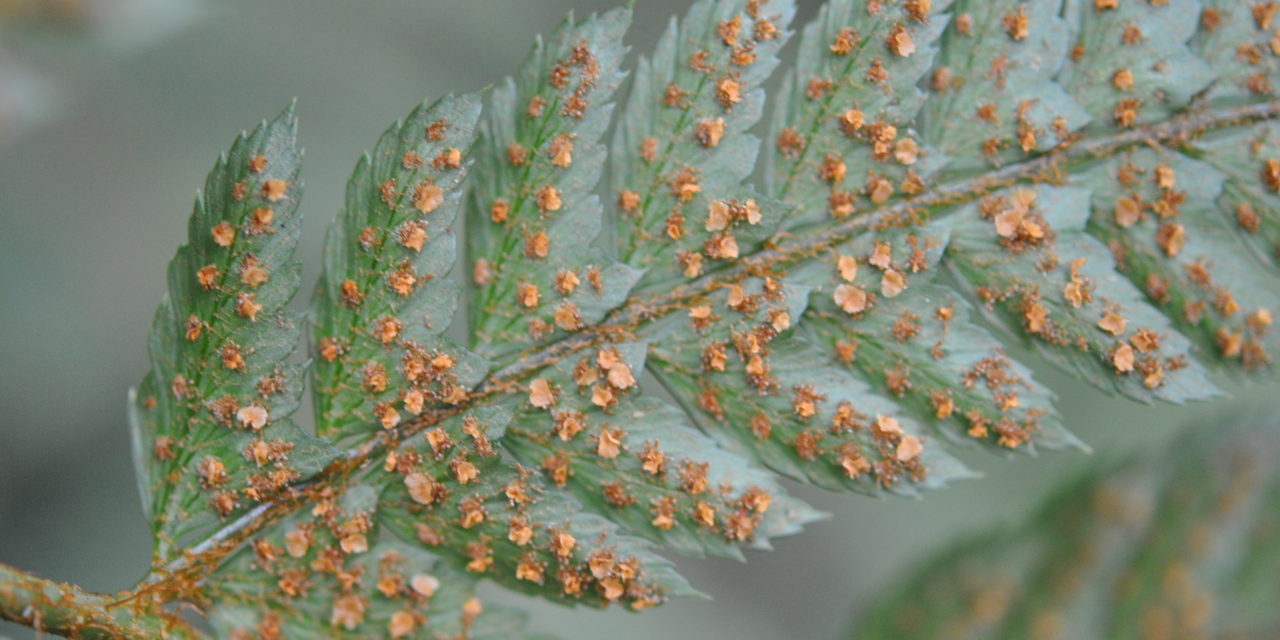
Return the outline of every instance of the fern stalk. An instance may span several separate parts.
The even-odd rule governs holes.
[[[0,563],[0,618],[30,627],[38,633],[50,633],[69,638],[89,640],[119,638],[197,638],[202,636],[177,615],[150,610],[143,590],[129,590],[116,594],[89,593],[74,586],[45,579]]]

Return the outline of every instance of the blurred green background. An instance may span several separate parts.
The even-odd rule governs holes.
[[[129,458],[124,406],[126,390],[144,373],[146,328],[163,289],[163,267],[183,237],[191,200],[211,163],[236,133],[275,113],[296,96],[306,149],[304,214],[309,218],[300,251],[314,282],[323,230],[338,209],[346,174],[387,125],[424,98],[484,87],[515,71],[536,34],[549,32],[569,9],[581,14],[612,7],[617,0],[378,0],[205,1],[186,0],[0,0],[0,388],[0,562],[95,590],[128,588],[147,568],[149,543]],[[715,601],[673,603],[643,614],[568,610],[487,589],[497,598],[515,602],[533,612],[532,627],[568,638],[830,638],[855,618],[859,604],[916,560],[962,532],[1019,521],[1054,482],[1101,458],[1161,444],[1190,422],[1212,430],[1227,414],[1260,406],[1276,387],[1222,382],[1235,398],[1183,409],[1141,406],[1109,398],[1040,366],[1039,376],[1060,392],[1067,423],[1098,452],[1009,459],[973,454],[967,459],[987,476],[917,500],[885,502],[800,488],[794,490],[833,516],[799,537],[781,540],[772,554],[752,553],[748,562],[679,559],[683,572]],[[687,0],[639,0],[629,42],[637,52],[650,48],[670,15],[684,10]],[[25,628],[0,623],[0,637],[32,638]],[[800,22],[812,17],[818,2],[801,1]]]

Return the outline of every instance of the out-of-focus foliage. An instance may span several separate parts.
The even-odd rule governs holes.
[[[68,40],[70,46],[99,51],[120,51],[142,47],[175,33],[194,21],[202,12],[201,0],[0,0],[0,148],[33,128],[56,120],[70,93],[77,91],[59,74],[31,64],[24,59],[23,48],[6,44],[9,37],[27,35],[38,30],[55,30],[74,36]]]
[[[1274,638],[1280,630],[1280,618],[1273,604],[1280,595],[1280,547],[1276,534],[1280,524],[1280,472],[1274,463],[1280,448],[1274,417],[1255,417],[1248,425],[1198,424],[1170,449],[1095,470],[1063,485],[1028,522],[1016,529],[979,534],[922,562],[911,577],[877,596],[875,604],[860,613],[848,637],[860,639],[997,638]]]

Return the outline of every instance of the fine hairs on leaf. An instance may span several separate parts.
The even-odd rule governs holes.
[[[1005,349],[1010,345],[1114,395],[1175,403],[1223,397],[1225,387],[1271,375],[1280,249],[1279,3],[1185,0],[828,0],[809,24],[793,25],[793,0],[696,0],[628,67],[630,5],[563,24],[535,45],[519,72],[485,92],[452,94],[417,106],[357,161],[324,247],[321,276],[305,314],[284,308],[300,287],[300,150],[292,107],[237,139],[208,174],[149,336],[150,367],[128,401],[136,468],[153,536],[153,571],[109,613],[90,593],[50,600],[20,595],[47,588],[37,577],[0,575],[0,615],[67,636],[196,635],[170,604],[195,602],[220,638],[524,637],[524,616],[477,598],[479,580],[561,603],[638,610],[699,593],[661,552],[739,558],[824,516],[788,492],[782,478],[872,496],[913,496],[974,475],[954,454],[977,449],[1002,455],[1089,448],[1065,424],[1053,391]],[[1015,586],[1031,598],[1052,598],[1063,569],[1038,562],[1025,538],[988,537],[970,545],[976,561],[1025,548]],[[1121,499],[1036,534],[1073,545],[1104,519],[1142,515]],[[1008,624],[1013,637],[1034,637],[1039,618],[1004,608],[972,624]],[[947,593],[935,622],[987,614]],[[1149,537],[1192,526],[1186,514],[1142,521]],[[1117,612],[1097,629],[1136,629],[1138,610]],[[309,380],[315,425],[292,422]],[[1257,595],[1245,582],[1216,582],[1223,599]],[[962,557],[921,578],[963,580]],[[1146,470],[1131,477],[1135,490],[1158,486]],[[1128,538],[1125,553],[1165,553]],[[1068,495],[1081,506],[1092,488],[1079,484]],[[880,620],[891,630],[903,604]]]

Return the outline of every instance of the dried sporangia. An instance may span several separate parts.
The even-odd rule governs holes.
[[[299,152],[294,141],[296,125],[290,110],[278,118],[237,139],[230,152],[219,161],[208,184],[209,191],[197,201],[190,245],[175,258],[175,273],[189,280],[178,282],[165,302],[156,330],[187,344],[177,355],[158,357],[142,385],[135,418],[153,443],[154,463],[144,481],[150,509],[159,516],[153,531],[166,540],[183,539],[211,529],[238,510],[268,500],[304,474],[318,470],[310,456],[294,454],[295,448],[312,440],[289,422],[288,413],[301,397],[302,368],[280,364],[300,340],[300,319],[282,307],[298,286],[295,278],[282,277],[275,288],[265,286],[275,274],[293,270],[292,253],[296,239],[297,167]],[[256,444],[242,448],[236,432],[254,435]],[[200,456],[183,456],[180,452],[201,450]],[[164,393],[151,391],[162,385],[168,385]]]
[[[1218,352],[1220,357],[1247,370],[1262,368],[1271,360],[1268,330],[1263,326],[1253,327],[1238,312],[1244,307],[1267,313],[1279,302],[1272,296],[1234,286],[1254,266],[1240,259],[1240,249],[1206,255],[1205,249],[1222,244],[1209,228],[1189,216],[1188,212],[1213,209],[1215,196],[1224,188],[1224,177],[1195,159],[1143,150],[1129,153],[1088,175],[1098,185],[1094,201],[1114,198],[1113,215],[1104,216],[1105,224],[1099,226],[1099,237],[1106,241],[1121,268],[1138,285],[1159,284],[1145,287],[1148,298],[1204,349]],[[1157,385],[1164,378],[1164,368],[1148,363],[1143,371],[1143,379]],[[1117,369],[1131,370],[1129,350],[1117,349]],[[1141,339],[1131,347],[1157,344],[1149,340]],[[1199,176],[1199,180],[1180,180],[1179,176]],[[1150,353],[1156,349],[1139,349],[1137,353]],[[1265,165],[1262,180],[1266,183]]]
[[[239,601],[259,600],[262,604],[255,607],[244,606],[234,625],[229,638],[251,633],[264,637],[281,637],[281,624],[318,633],[383,634],[394,638],[407,637],[421,627],[465,633],[484,615],[484,606],[472,594],[473,584],[455,569],[411,547],[397,543],[369,544],[375,497],[370,487],[360,486],[342,496],[320,495],[321,508],[306,517],[294,516],[268,533],[260,536],[227,563],[244,575],[237,579],[223,571],[207,588],[221,597]],[[262,598],[264,589],[277,595],[275,600]],[[262,586],[256,586],[250,578],[257,578]]]
[[[787,0],[718,0],[671,24],[655,57],[643,60],[613,124],[629,7],[562,25],[515,78],[482,97],[463,94],[420,107],[386,133],[355,170],[341,217],[328,237],[307,364],[293,362],[303,317],[282,308],[296,290],[299,184],[291,114],[237,140],[206,183],[151,340],[155,361],[132,402],[159,562],[208,585],[213,610],[232,610],[238,636],[465,637],[488,615],[470,591],[482,577],[561,601],[645,608],[691,590],[647,545],[733,557],[818,517],[776,483],[776,472],[826,487],[881,495],[933,488],[966,473],[948,451],[951,437],[996,450],[1081,447],[1054,408],[1053,397],[974,315],[974,306],[1045,356],[1103,387],[1139,399],[1187,400],[1214,395],[1205,362],[1255,372],[1271,367],[1275,301],[1269,268],[1280,255],[1280,132],[1270,122],[1280,62],[1273,3],[1180,12],[1173,2],[969,3],[953,16],[947,3],[834,0],[801,35],[799,63],[771,108],[777,127],[765,142],[756,137],[768,80],[789,37],[794,5]],[[467,319],[465,346],[445,335],[461,297],[449,273],[457,212],[466,211]],[[220,544],[188,549],[223,526],[236,535],[254,525],[220,570],[198,577],[190,566],[214,567],[228,551]],[[307,378],[315,383],[316,437],[290,420]],[[772,154],[763,192],[748,184],[758,152]],[[677,403],[645,395],[649,380],[663,386]]]
[[[627,10],[617,10],[579,24],[566,22],[545,42],[539,42],[519,81],[495,90],[479,144],[502,154],[478,154],[481,164],[474,187],[477,209],[483,209],[484,220],[468,215],[467,250],[473,261],[477,303],[469,320],[478,340],[473,346],[486,357],[509,358],[519,352],[518,344],[535,344],[599,321],[605,311],[625,297],[635,274],[611,263],[591,245],[593,239],[580,231],[594,228],[602,213],[599,201],[588,195],[600,175],[590,169],[603,163],[604,149],[599,140],[602,129],[595,122],[612,107],[610,99],[624,76],[618,67],[625,51],[620,42],[630,16]],[[589,289],[567,288],[559,273],[583,273],[598,268],[607,286]],[[514,243],[523,251],[496,250]],[[567,302],[546,294],[558,290]],[[584,185],[582,171],[594,177]]]
[[[407,415],[419,415],[425,407],[454,404],[463,398],[463,380],[458,377],[456,349],[437,335],[447,326],[447,317],[434,318],[410,311],[422,299],[431,299],[442,290],[434,282],[445,273],[430,261],[435,235],[444,235],[459,206],[445,195],[460,184],[466,172],[461,153],[473,135],[480,104],[468,95],[416,110],[402,126],[387,133],[379,145],[395,151],[378,157],[391,177],[370,185],[365,204],[351,207],[343,214],[356,220],[346,228],[368,229],[376,225],[395,230],[393,242],[368,242],[364,237],[332,237],[332,252],[340,257],[326,271],[326,295],[340,304],[320,306],[319,331],[322,357],[317,363],[317,384],[334,391],[318,397],[318,409],[327,419],[321,434],[343,443],[373,429],[386,429],[400,425]],[[347,386],[339,382],[350,375],[360,375],[361,385]],[[383,170],[364,164],[357,168],[357,173]],[[430,162],[403,162],[406,157],[430,158]]]
[[[385,471],[403,477],[406,500],[383,521],[397,536],[431,540],[434,547],[464,549],[465,570],[500,580],[532,582],[545,586],[547,595],[568,600],[599,603],[624,602],[637,609],[652,605],[681,584],[650,552],[634,540],[602,526],[598,517],[586,514],[567,496],[553,491],[522,469],[515,473],[502,465],[485,434],[500,433],[510,414],[485,410],[446,421],[434,443],[430,435],[406,441],[405,446],[388,458]],[[553,485],[562,485],[571,477],[566,456],[549,456],[541,463]],[[617,484],[610,494],[618,505],[628,506],[632,503]],[[456,446],[442,447],[443,440],[460,442],[470,439],[473,453]],[[598,359],[617,368],[606,356]]]
[[[629,120],[645,123],[643,128],[631,128],[621,133],[619,143],[637,153],[616,159],[615,174],[623,179],[633,197],[620,200],[621,208],[628,212],[627,223],[619,230],[622,243],[620,259],[631,267],[646,269],[641,285],[670,278],[695,278],[714,266],[706,262],[733,261],[768,238],[762,220],[772,220],[776,214],[742,183],[742,175],[704,176],[697,168],[699,164],[725,162],[748,140],[741,135],[758,117],[762,97],[757,87],[777,63],[775,55],[785,42],[785,29],[794,9],[787,3],[769,3],[734,3],[718,14],[712,26],[719,36],[707,41],[686,59],[655,69],[651,95],[632,95],[627,107]],[[722,224],[726,204],[749,203],[756,210],[749,219],[734,215],[727,226]],[[685,29],[701,26],[676,24],[664,37],[664,42],[676,43]],[[675,133],[671,143],[657,144]]]

